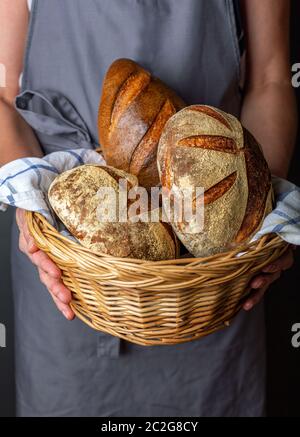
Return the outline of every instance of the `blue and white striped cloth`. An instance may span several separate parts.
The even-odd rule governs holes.
[[[273,176],[272,178],[272,182],[275,198],[275,207],[271,213],[265,218],[261,228],[252,239],[253,241],[258,239],[264,235],[270,233],[276,233],[284,240],[293,245],[300,245],[300,189],[299,187],[284,179]]]
[[[0,170],[0,209],[5,210],[8,205],[39,212],[44,215],[51,224],[57,225],[48,203],[47,192],[50,185],[57,175],[65,171],[83,164],[95,164],[106,165],[103,157],[93,150],[81,149],[75,149],[51,153],[43,158],[25,158],[14,161],[4,166]],[[276,202],[275,209],[266,217],[260,230],[253,238],[253,241],[268,233],[276,233],[282,237],[285,241],[295,245],[300,245],[300,188],[283,179],[273,177],[273,184]]]
[[[41,213],[52,225],[56,226],[56,221],[53,213],[49,205],[47,193],[50,185],[57,176],[65,171],[84,164],[96,164],[105,165],[105,161],[101,155],[93,150],[87,149],[77,149],[55,152],[51,153],[43,158],[24,158],[13,161],[0,168],[0,210],[5,211],[8,205],[24,209]]]

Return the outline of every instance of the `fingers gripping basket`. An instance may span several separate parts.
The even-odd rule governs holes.
[[[38,247],[47,253],[63,272],[63,281],[73,294],[72,307],[76,315],[91,327],[141,345],[177,344],[197,339],[226,326],[240,309],[244,298],[249,292],[248,282],[264,266],[279,257],[287,248],[287,244],[276,235],[265,236],[255,243],[243,248],[248,252],[241,256],[235,257],[241,249],[201,259],[194,258],[157,262],[153,262],[130,259],[116,258],[106,255],[100,256],[61,235],[40,214],[27,212],[28,225]]]

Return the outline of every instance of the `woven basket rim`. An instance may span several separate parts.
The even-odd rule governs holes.
[[[205,258],[184,258],[165,261],[151,261],[126,258],[117,258],[104,254],[96,254],[80,244],[62,235],[40,213],[28,212],[26,217],[29,230],[39,248],[47,253],[50,258],[61,269],[63,282],[71,290],[72,296],[71,306],[78,317],[92,328],[144,346],[182,343],[200,338],[227,326],[240,309],[244,300],[250,291],[249,282],[264,266],[273,262],[284,253],[289,244],[275,234],[266,235],[259,240],[232,251],[225,252]],[[246,252],[240,256],[235,256],[242,251]]]
[[[104,260],[111,261],[115,263],[125,263],[134,265],[139,264],[144,266],[142,267],[175,266],[180,267],[180,263],[185,269],[187,265],[205,264],[209,263],[210,266],[222,260],[228,259],[237,259],[236,255],[241,254],[240,256],[244,259],[253,251],[270,244],[278,243],[289,244],[276,233],[267,234],[256,240],[250,243],[246,243],[237,248],[206,257],[187,257],[175,258],[170,260],[154,261],[132,258],[115,257],[104,253],[95,252],[90,249],[85,247],[78,242],[72,240],[58,232],[56,228],[48,222],[48,220],[40,213],[32,211],[26,211],[27,220],[33,223],[33,218],[35,217],[48,228],[55,237],[58,238],[72,248],[80,249],[81,253],[85,253],[96,260]]]

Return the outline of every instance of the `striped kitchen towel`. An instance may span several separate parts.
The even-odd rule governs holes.
[[[271,213],[265,218],[261,228],[252,239],[253,241],[258,239],[262,236],[269,233],[276,233],[284,240],[291,244],[300,245],[300,188],[286,180],[273,176],[272,181],[275,198],[275,207]]]
[[[14,161],[4,166],[0,170],[0,208],[4,210],[8,204],[10,205],[32,211],[36,211],[44,215],[51,224],[57,225],[54,215],[51,211],[47,197],[47,192],[50,185],[57,175],[67,170],[83,164],[94,164],[106,165],[102,156],[93,150],[81,149],[75,149],[51,153],[43,158],[25,158]],[[275,197],[275,209],[266,217],[260,230],[253,238],[253,241],[268,233],[276,233],[289,243],[296,245],[300,245],[300,188],[284,179],[273,177],[273,185]]]
[[[52,182],[60,173],[84,164],[96,164],[105,165],[105,161],[101,155],[93,150],[87,149],[78,149],[54,152],[42,158],[25,158],[16,160],[9,163],[0,168],[0,209],[5,210],[9,205],[32,211],[41,213],[52,225],[56,225],[56,221],[53,212],[49,206],[47,194],[49,186]]]

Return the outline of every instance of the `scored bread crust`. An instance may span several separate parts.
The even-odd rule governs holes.
[[[162,185],[170,189],[175,186],[181,189],[192,187],[204,187],[204,224],[203,231],[192,233],[193,229],[186,223],[172,223],[177,235],[190,252],[197,257],[209,256],[229,249],[249,240],[259,228],[265,215],[272,210],[272,196],[271,175],[259,145],[253,137],[240,123],[235,117],[213,107],[202,105],[193,105],[182,110],[172,117],[167,123],[159,144],[158,153],[158,166]]]
[[[161,81],[153,76],[134,61],[127,59],[118,59],[111,65],[104,79],[98,117],[99,139],[107,164],[138,176],[140,185],[149,188],[158,184],[159,180],[156,158],[158,143],[163,129],[168,119],[186,105],[181,98]]]
[[[49,201],[56,214],[70,232],[82,245],[99,254],[107,254],[117,257],[126,257],[156,261],[175,258],[178,254],[178,245],[176,237],[171,228],[167,229],[165,224],[160,222],[152,223],[137,222],[139,223],[100,222],[97,215],[100,199],[97,193],[100,187],[111,187],[118,194],[120,178],[128,180],[128,189],[139,185],[136,177],[125,172],[114,168],[95,165],[84,165],[65,172],[57,177],[50,186],[48,193]],[[108,198],[102,200],[103,208],[110,210],[113,206]]]

